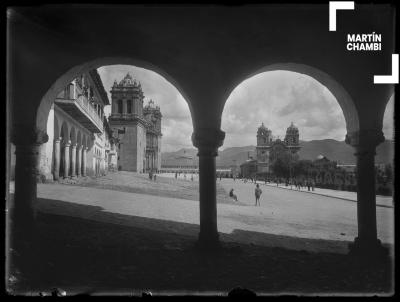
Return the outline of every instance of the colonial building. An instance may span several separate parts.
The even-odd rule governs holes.
[[[104,106],[110,104],[97,70],[90,70],[76,78],[59,93],[50,110],[47,121],[47,133],[49,137],[48,142],[42,145],[39,151],[38,174],[41,181],[74,178],[87,175],[92,176],[104,175],[110,167],[116,164],[116,151],[111,131],[104,113]]]
[[[113,137],[118,140],[118,153],[117,166],[119,170],[142,172],[155,170],[157,171],[161,169],[161,120],[162,116],[159,106],[155,106],[152,100],[144,107],[144,95],[140,84],[128,73],[119,83],[115,80],[111,89],[112,109],[111,115],[109,119],[111,127],[113,131]]]
[[[257,135],[256,157],[257,165],[257,175],[265,175],[272,172],[270,167],[273,162],[278,158],[285,153],[288,153],[294,159],[298,159],[298,154],[296,153],[300,150],[299,141],[299,129],[292,124],[287,128],[285,137],[283,141],[279,139],[274,139],[272,135],[272,131],[265,127],[263,122],[262,125],[258,128]]]

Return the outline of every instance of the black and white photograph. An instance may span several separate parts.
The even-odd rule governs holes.
[[[188,296],[250,297],[269,296],[390,297],[395,295],[395,161],[395,93],[399,80],[399,57],[395,38],[398,11],[394,2],[321,1],[305,3],[178,4],[112,3],[12,5],[6,7],[6,22],[5,183],[5,289],[8,296],[123,296],[133,297]]]

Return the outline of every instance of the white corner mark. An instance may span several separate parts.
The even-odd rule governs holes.
[[[336,11],[339,10],[354,10],[354,1],[330,1],[329,4],[329,31],[336,31]]]
[[[398,84],[399,82],[399,55],[397,54],[392,54],[392,75],[374,75],[374,84]]]

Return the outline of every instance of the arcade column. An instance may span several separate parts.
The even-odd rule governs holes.
[[[216,159],[218,147],[222,146],[225,137],[225,133],[218,129],[201,128],[196,130],[192,135],[192,141],[194,146],[198,148],[199,166],[199,178],[200,200],[200,231],[198,241],[198,247],[206,249],[214,249],[219,247],[219,238],[217,226],[216,184]]]
[[[59,137],[55,139],[54,140],[54,162],[53,175],[53,179],[55,180],[59,180],[60,161],[60,146],[61,138]]]
[[[362,130],[346,135],[346,143],[354,147],[357,163],[356,168],[357,190],[357,211],[358,235],[353,243],[349,244],[350,254],[354,254],[367,257],[371,260],[371,256],[374,257],[378,255],[385,254],[386,250],[382,246],[381,242],[377,237],[376,203],[375,180],[375,155],[376,147],[385,140],[383,132],[374,129],[370,130]]]
[[[76,151],[77,145],[75,144],[74,143],[71,147],[71,177],[76,177]]]
[[[38,130],[23,126],[16,126],[12,131],[12,141],[15,145],[16,164],[15,167],[15,187],[14,200],[10,202],[10,207],[7,213],[10,218],[8,227],[9,227],[10,242],[12,249],[6,252],[12,263],[16,265],[23,273],[27,275],[38,270],[35,265],[38,254],[38,250],[36,245],[38,233],[36,231],[36,213],[37,191],[37,181],[39,156],[40,146],[48,141],[48,136],[44,131]]]
[[[70,149],[71,141],[69,140],[65,142],[64,147],[64,178],[68,178],[69,177],[70,163],[69,164],[70,157],[70,153],[69,155]]]
[[[86,176],[86,166],[87,156],[86,158],[88,148],[84,147],[83,146],[82,153],[82,176]]]
[[[81,145],[77,147],[77,163],[76,167],[77,165],[76,173],[78,177],[80,177],[82,172],[82,150],[83,146]]]

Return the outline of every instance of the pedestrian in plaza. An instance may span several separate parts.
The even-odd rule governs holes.
[[[255,206],[257,206],[257,203],[260,207],[260,197],[262,193],[262,191],[259,187],[259,184],[257,184],[255,190],[255,197],[256,201]]]
[[[229,193],[229,196],[235,200],[236,201],[238,201],[237,197],[238,196],[233,193],[234,189],[232,188]]]
[[[175,172],[175,179],[177,179],[177,172]]]
[[[156,181],[156,175],[155,173],[153,177],[154,181]]]

